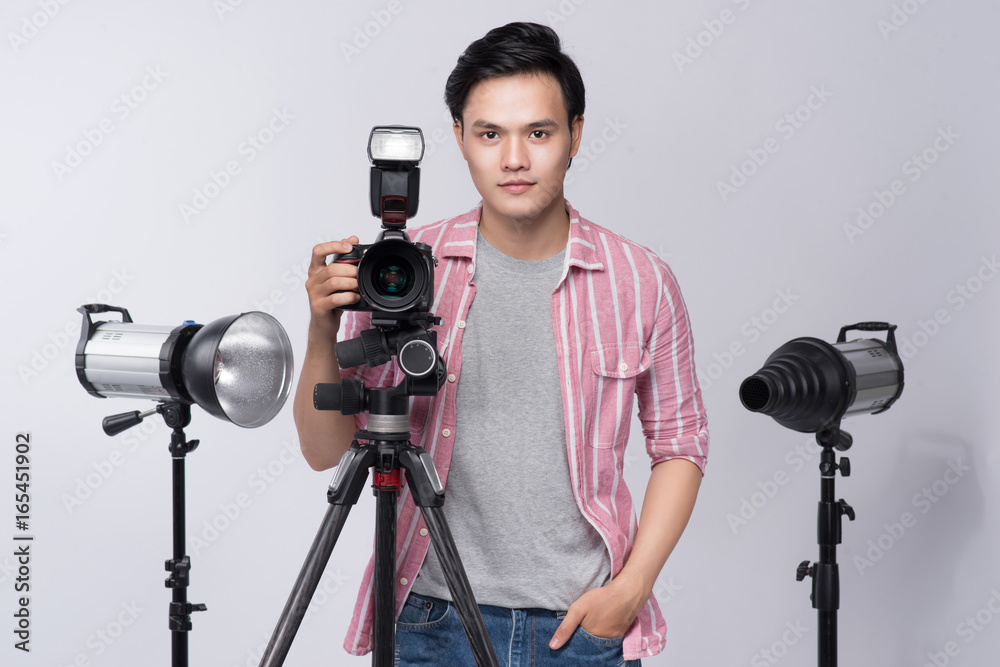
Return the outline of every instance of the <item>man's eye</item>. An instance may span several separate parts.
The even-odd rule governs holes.
[[[532,136],[537,139],[541,139],[546,137],[548,133],[546,131],[540,130],[535,130],[537,131],[532,132]]]
[[[485,132],[482,136],[487,139],[491,139],[490,140],[494,139],[498,136],[497,133],[492,131],[487,131],[489,132]]]

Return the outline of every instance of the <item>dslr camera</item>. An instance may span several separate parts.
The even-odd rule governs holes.
[[[356,244],[350,253],[332,255],[331,262],[356,264],[360,298],[359,302],[345,306],[343,310],[372,311],[372,324],[391,325],[427,316],[433,301],[434,268],[437,263],[428,244],[411,242],[405,231],[406,221],[416,214],[418,206],[420,163],[424,150],[422,131],[416,127],[393,125],[373,127],[369,138],[368,155],[372,165],[370,175],[370,201],[372,214],[381,220],[382,230],[373,244]]]

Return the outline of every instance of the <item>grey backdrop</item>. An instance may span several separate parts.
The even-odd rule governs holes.
[[[585,216],[651,247],[674,267],[691,313],[713,437],[708,471],[691,524],[657,583],[670,630],[667,650],[646,665],[815,665],[816,620],[807,585],[793,579],[798,561],[816,558],[817,457],[810,438],[741,408],[736,389],[777,346],[802,335],[834,341],[840,326],[865,319],[896,322],[906,365],[906,390],[890,412],[849,419],[854,474],[836,486],[859,516],[843,527],[840,664],[986,667],[1000,651],[997,406],[998,247],[996,2],[889,0],[847,3],[749,0],[655,3],[560,0],[479,4],[444,0],[364,0],[357,2],[209,0],[169,2],[17,0],[0,6],[2,94],[0,261],[6,316],[2,381],[3,496],[0,560],[0,663],[37,666],[170,664],[162,563],[171,553],[169,429],[153,420],[113,439],[100,432],[101,417],[153,403],[90,398],[76,382],[73,366],[81,303],[104,301],[129,308],[138,323],[173,324],[260,309],[281,320],[302,358],[308,314],[302,278],[313,243],[355,233],[370,243],[378,228],[367,209],[366,135],[374,123],[419,124],[428,140],[417,226],[468,210],[479,200],[451,136],[441,96],[446,76],[466,43],[510,19],[553,24],[581,68],[589,91],[582,153],[570,171],[566,195]],[[194,562],[190,600],[208,604],[190,633],[192,665],[255,666],[324,511],[329,473],[312,472],[299,456],[289,405],[260,430],[242,430],[197,410],[187,434],[203,443],[188,459],[188,551]],[[373,535],[373,502],[367,492],[352,514],[287,664],[368,665],[340,648]],[[31,534],[30,654],[15,649],[16,535]],[[31,433],[30,529],[16,530],[13,491],[17,433]],[[636,424],[626,478],[640,499],[649,470]]]

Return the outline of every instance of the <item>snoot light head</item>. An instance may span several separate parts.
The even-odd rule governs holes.
[[[740,400],[748,410],[771,416],[782,426],[802,432],[817,432],[837,426],[843,417],[857,414],[878,413],[885,411],[897,400],[903,389],[903,364],[897,352],[894,337],[895,325],[877,322],[864,322],[842,328],[836,344],[830,344],[816,338],[797,338],[780,347],[768,357],[763,368],[741,383]],[[860,339],[846,342],[846,332],[856,329],[870,331],[887,331],[887,340]]]

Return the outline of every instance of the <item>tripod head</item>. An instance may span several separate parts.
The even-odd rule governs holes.
[[[397,386],[386,388],[368,388],[360,381],[348,379],[340,383],[319,383],[314,388],[313,404],[317,410],[338,410],[346,416],[369,412],[368,432],[384,434],[391,433],[409,433],[409,396],[435,396],[444,384],[447,373],[446,365],[436,351],[437,332],[430,329],[431,325],[440,323],[441,319],[427,313],[404,324],[394,321],[381,323],[363,332],[359,337],[337,343],[334,352],[342,369],[367,364],[371,367],[379,366],[396,357],[400,368],[406,376]]]

